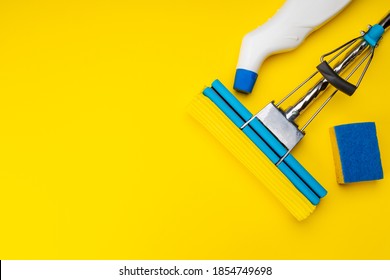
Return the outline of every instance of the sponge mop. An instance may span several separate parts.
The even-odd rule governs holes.
[[[383,177],[383,171],[381,163],[380,154],[375,123],[371,122],[367,122],[363,123],[359,123],[347,124],[336,126],[330,129],[331,139],[336,169],[337,182],[341,184],[382,179]]]
[[[316,206],[307,199],[296,187],[269,159],[257,146],[259,141],[252,141],[226,116],[210,98],[207,98],[203,95],[199,95],[191,104],[189,108],[189,113],[203,125],[226,147],[258,178],[295,217],[300,221],[305,219],[315,210]],[[215,92],[214,96],[217,98],[218,96]]]

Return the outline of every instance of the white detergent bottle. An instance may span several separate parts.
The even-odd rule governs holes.
[[[240,92],[251,93],[258,76],[258,70],[265,59],[272,54],[289,51],[299,46],[310,33],[325,23],[343,9],[352,0],[287,0],[283,6],[278,10],[276,14],[265,23],[243,37],[234,83],[234,89]]]

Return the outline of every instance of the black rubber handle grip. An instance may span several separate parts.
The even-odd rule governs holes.
[[[317,66],[318,71],[326,78],[326,80],[336,88],[346,94],[350,96],[356,91],[357,87],[353,84],[350,83],[344,79],[339,76],[330,66],[326,61],[323,61],[322,63]]]

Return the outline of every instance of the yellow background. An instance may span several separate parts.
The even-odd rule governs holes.
[[[186,107],[196,95],[217,77],[231,89],[242,36],[274,15],[284,1],[243,0],[239,1],[119,1],[88,1],[84,0],[36,1],[13,0],[0,2],[0,211],[1,215],[0,246],[0,259],[390,259],[390,190],[387,178],[381,181],[344,186],[336,184],[329,128],[338,124],[365,121],[376,121],[385,177],[390,169],[389,70],[390,60],[390,39],[385,37],[361,86],[352,98],[339,94],[307,130],[307,135],[293,154],[330,192],[309,219],[299,223],[283,207],[224,147],[186,113]],[[309,37],[304,44],[294,51],[269,58],[260,70],[258,82],[252,95],[239,98],[253,112],[273,99],[278,100],[310,74],[319,61],[319,56],[355,36],[370,23],[375,24],[390,8],[388,1],[356,0],[335,19]]]

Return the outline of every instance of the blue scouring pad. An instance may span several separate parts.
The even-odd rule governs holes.
[[[330,129],[331,138],[335,163],[337,182],[342,184],[365,181],[369,181],[383,179],[383,173],[377,136],[376,131],[376,127],[374,122],[366,122],[364,123],[360,123],[348,124],[336,126]]]

